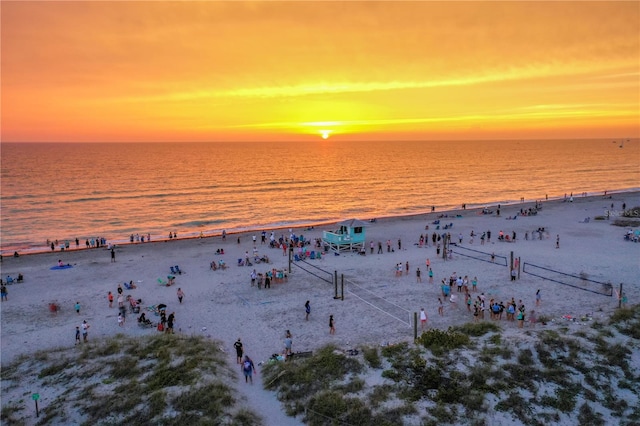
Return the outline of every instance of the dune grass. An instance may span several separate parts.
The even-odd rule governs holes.
[[[35,387],[50,398],[47,404],[43,404],[37,424],[73,424],[92,425],[125,424],[181,425],[188,424],[257,425],[262,423],[258,415],[238,405],[230,379],[233,374],[216,342],[200,337],[185,337],[174,335],[154,335],[131,340],[119,336],[102,340],[95,340],[81,347],[55,350],[55,357],[39,353],[29,359],[21,358],[4,370],[2,380],[3,387],[28,376],[32,378]],[[28,411],[25,407],[32,400],[24,399],[18,401],[3,401],[2,424],[23,424],[22,414]]]

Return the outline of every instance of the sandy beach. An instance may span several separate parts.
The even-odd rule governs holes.
[[[158,332],[154,329],[139,327],[133,314],[128,315],[124,327],[118,327],[116,300],[110,309],[106,294],[110,291],[117,297],[117,285],[132,281],[138,288],[123,293],[142,300],[142,310],[151,305],[166,304],[168,313],[175,312],[175,332],[209,336],[224,343],[231,365],[235,363],[234,342],[241,337],[245,350],[257,363],[283,351],[285,331],[290,330],[293,336],[293,351],[311,351],[329,342],[347,350],[361,345],[413,341],[413,328],[408,321],[423,307],[428,315],[428,327],[442,328],[474,320],[464,303],[464,294],[451,289],[458,297],[457,304],[444,300],[444,315],[438,315],[441,280],[454,273],[478,280],[478,294],[506,302],[513,298],[553,321],[564,321],[563,316],[605,318],[619,306],[615,290],[612,297],[597,294],[602,288],[566,275],[566,280],[584,289],[567,286],[520,271],[519,278],[511,282],[509,268],[498,262],[502,258],[519,257],[521,267],[527,263],[600,282],[611,282],[616,291],[621,283],[630,305],[638,303],[640,267],[640,245],[622,238],[629,228],[612,226],[624,203],[628,209],[640,205],[640,193],[624,193],[611,196],[574,197],[573,202],[545,201],[537,215],[508,219],[534,203],[501,206],[500,217],[475,210],[437,212],[407,217],[380,219],[366,227],[366,257],[355,253],[325,253],[322,259],[309,260],[307,268],[324,277],[335,271],[346,280],[343,300],[334,298],[334,286],[294,266],[285,281],[272,283],[270,289],[251,287],[251,271],[288,270],[289,262],[281,249],[268,246],[260,242],[260,231],[217,237],[124,245],[115,249],[115,263],[106,248],[5,257],[2,263],[2,276],[24,274],[24,283],[8,286],[8,300],[1,303],[2,327],[1,342],[3,366],[20,355],[54,347],[74,345],[75,328],[85,320],[90,324],[89,340],[123,333],[126,339]],[[280,424],[300,424],[284,416],[274,395],[256,386],[244,389],[238,378],[240,392],[249,392],[264,418],[277,418]],[[453,247],[452,259],[439,258],[429,237],[427,247],[418,245],[421,233],[450,232],[455,243],[462,234],[462,248]],[[237,260],[254,251],[253,235],[259,256],[268,255],[270,262],[237,267]],[[294,233],[312,241],[335,227],[330,225],[309,230],[293,229]],[[166,280],[175,264],[182,270],[172,286],[160,286],[157,279]],[[518,234],[515,243],[498,241],[499,232]],[[445,213],[440,224],[454,224],[451,229],[435,231],[433,222]],[[211,271],[210,262],[225,259],[227,269]],[[496,254],[496,263],[465,256],[461,252],[486,258],[488,253]],[[336,334],[329,334],[329,314],[335,317]],[[435,275],[430,284],[425,264],[428,258]],[[491,241],[481,245],[480,235],[490,229]],[[502,322],[501,326],[518,334],[516,323]],[[532,238],[532,231],[545,228],[543,239]],[[305,301],[311,301],[310,319],[305,320]],[[51,270],[60,260],[73,268]],[[610,209],[612,214],[609,220],[594,220]],[[61,306],[57,315],[49,311],[50,302]],[[179,287],[186,294],[181,305],[176,295]],[[276,238],[290,233],[288,229],[275,230]],[[402,262],[403,274],[396,276],[395,265]],[[535,306],[537,289],[541,295],[541,306]],[[383,254],[377,254],[377,242],[383,243]],[[392,241],[393,252],[387,252],[386,241]],[[422,271],[420,283],[416,276],[416,267]],[[374,254],[370,254],[369,241],[375,244]],[[476,234],[473,243],[469,241],[471,230]],[[217,249],[224,249],[225,255],[215,255]],[[152,321],[158,318],[146,311]],[[80,313],[73,307],[79,302]],[[408,261],[409,273],[403,270]]]

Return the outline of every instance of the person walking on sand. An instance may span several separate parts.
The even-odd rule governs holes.
[[[254,363],[248,355],[245,355],[241,368],[245,377],[245,383],[249,382],[253,384],[252,378],[252,374],[256,372]]]
[[[81,343],[80,336],[80,327],[78,326],[76,326],[75,335],[75,344],[73,345],[77,345]]]
[[[242,361],[243,353],[243,345],[240,338],[238,338],[234,345],[233,345],[236,351],[237,358],[237,362],[239,365]]]
[[[535,303],[536,307],[539,307],[541,302],[541,295],[540,290],[539,288],[536,292],[535,298],[536,302]]]
[[[115,257],[115,252],[113,247],[112,247],[110,252],[111,254],[111,261],[112,263],[116,262]]]
[[[81,306],[78,300],[74,306],[75,309],[78,315],[80,314],[80,310]]]
[[[559,246],[559,242],[560,238],[559,239],[559,234],[557,234],[556,241],[556,247],[558,250]]]
[[[184,292],[180,289],[182,288],[178,288],[177,292],[177,296],[180,304],[182,304],[182,301],[184,297]]]
[[[88,330],[90,327],[86,320],[83,320],[83,322],[81,325],[82,330],[83,340],[85,343],[88,342]]]
[[[420,268],[417,268],[416,272],[417,282],[422,282],[421,279],[421,273]]]
[[[3,301],[8,301],[8,296],[7,287],[3,284],[1,285],[0,286],[0,300]]]
[[[124,326],[124,316],[123,318],[122,313],[119,313],[117,319],[119,328]]]
[[[442,316],[444,315],[443,310],[443,303],[441,299],[442,298],[438,298],[438,304],[439,302],[438,309],[438,313],[441,317]]]
[[[425,311],[424,308],[421,308],[420,316],[421,328],[423,330],[427,322],[427,316]]]
[[[114,299],[113,295],[111,291],[110,292],[109,290],[108,295],[109,308],[112,308],[113,301]]]
[[[334,335],[335,333],[334,315],[330,315],[329,320],[330,335]]]
[[[305,320],[307,320],[308,321],[311,310],[310,306],[310,302],[311,301],[307,300],[304,306],[305,308]]]

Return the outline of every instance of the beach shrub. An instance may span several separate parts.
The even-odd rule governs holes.
[[[45,367],[41,370],[38,376],[41,379],[46,377],[55,375],[61,372],[67,368],[73,366],[65,360],[65,361],[52,364]]]
[[[391,345],[383,346],[381,350],[383,356],[389,359],[400,356],[406,353],[408,349],[408,345],[407,342],[401,342],[396,344]]]
[[[373,390],[369,393],[369,401],[375,409],[381,404],[388,400],[393,388],[392,386],[386,384],[384,385],[373,386]]]
[[[601,413],[594,411],[590,405],[585,402],[580,406],[578,416],[578,424],[597,426],[601,426],[606,424]]]
[[[341,393],[333,391],[322,391],[310,398],[308,406],[305,415],[305,421],[310,425],[315,426],[328,425],[344,423],[349,424],[372,424],[372,418],[371,411],[358,398],[344,398]]]
[[[431,329],[421,335],[419,339],[420,343],[426,348],[432,351],[436,355],[442,354],[443,352],[469,345],[471,341],[468,335],[455,330],[451,327],[445,331],[437,329]]]
[[[465,334],[469,336],[478,337],[482,336],[490,332],[498,332],[502,330],[496,323],[492,322],[479,322],[477,323],[466,323],[460,326],[452,327],[452,331],[459,332]]]
[[[506,397],[498,402],[495,407],[496,411],[510,412],[516,416],[522,423],[527,423],[532,410],[531,405],[516,391],[511,391]]]
[[[455,424],[457,420],[458,414],[455,406],[447,405],[443,403],[439,403],[428,410],[429,414],[435,418],[438,423],[433,423],[434,425],[445,424]],[[431,422],[426,424],[432,424]]]
[[[615,310],[610,319],[610,324],[617,324],[622,323],[633,320],[637,316],[640,314],[640,305],[632,307],[626,307],[620,308]]]
[[[381,368],[382,364],[382,361],[377,347],[365,347],[362,349],[363,353],[363,357],[369,366],[376,369]]]
[[[362,390],[365,384],[364,380],[358,377],[353,377],[350,381],[345,384],[335,386],[333,390],[339,391],[343,393],[356,393]]]

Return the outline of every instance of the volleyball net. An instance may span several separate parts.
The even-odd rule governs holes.
[[[478,250],[473,249],[459,245],[452,245],[450,246],[453,253],[463,256],[486,262],[495,264],[499,266],[508,266],[508,261],[506,256],[498,255],[494,253],[489,253]]]
[[[330,284],[333,284],[333,280],[334,274],[319,267],[302,259],[291,263],[294,266]]]
[[[523,262],[522,272],[536,277],[578,289],[610,297],[613,296],[613,285],[609,282],[603,282],[589,278],[588,274],[582,273],[576,275],[533,264],[528,262]]]

